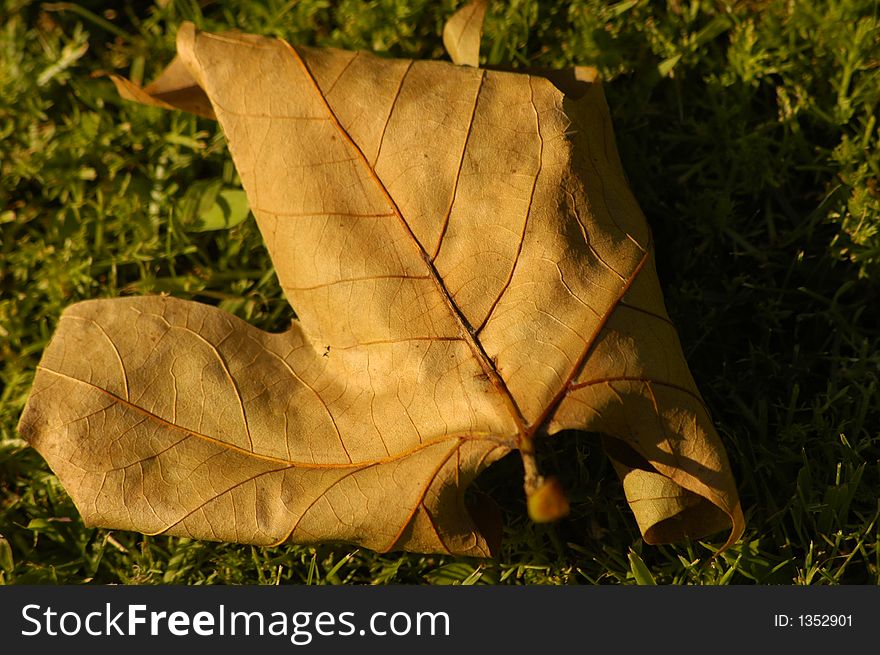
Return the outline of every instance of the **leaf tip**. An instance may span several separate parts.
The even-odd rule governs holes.
[[[455,12],[445,24],[442,35],[444,46],[454,64],[475,67],[479,67],[479,50],[483,24],[488,4],[487,0],[474,0]]]
[[[182,45],[186,45],[192,43],[197,31],[195,24],[190,21],[183,21],[180,25],[176,37],[176,43],[179,51]]]

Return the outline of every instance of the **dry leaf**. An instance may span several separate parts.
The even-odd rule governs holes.
[[[482,28],[487,8],[487,0],[475,0],[454,13],[445,24],[442,37],[445,49],[454,63],[475,67],[479,67],[479,53]]]
[[[489,555],[494,546],[464,504],[464,490],[480,471],[514,448],[522,452],[530,511],[535,519],[552,519],[568,510],[556,482],[542,478],[534,463],[534,439],[567,429],[602,432],[645,540],[653,544],[730,529],[729,543],[742,533],[743,519],[728,462],[664,308],[655,269],[648,227],[624,179],[601,86],[583,68],[553,77],[567,95],[544,77],[422,61],[381,59],[369,54],[301,47],[259,36],[206,34],[184,24],[173,69],[145,90],[117,78],[120,92],[141,101],[186,109],[219,119],[287,298],[299,316],[287,332],[269,335],[213,307],[163,296],[86,301],[67,308],[40,365],[19,430],[56,471],[89,525],[257,544],[349,541],[374,549]]]

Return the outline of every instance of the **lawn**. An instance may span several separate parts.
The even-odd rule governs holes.
[[[866,0],[602,2],[491,2],[480,59],[485,65],[598,66],[604,82],[624,166],[654,234],[660,280],[692,370],[728,450],[748,523],[744,538],[718,558],[711,557],[724,538],[663,547],[645,546],[596,434],[565,435],[542,444],[538,455],[571,493],[572,514],[554,525],[535,525],[526,518],[518,458],[506,458],[483,474],[476,485],[499,501],[505,518],[505,545],[496,561],[369,551],[340,545],[261,548],[84,528],[70,499],[41,458],[15,432],[37,365],[64,306],[83,299],[161,293],[213,304],[266,330],[280,330],[292,319],[252,217],[229,229],[200,231],[198,207],[213,190],[240,186],[221,132],[213,121],[123,102],[103,71],[147,82],[173,57],[176,28],[184,19],[215,32],[231,28],[284,38],[293,43],[367,50],[394,57],[445,58],[439,32],[458,2],[421,0],[163,1],[151,3],[48,3],[2,0],[0,28],[0,583],[237,583],[774,584],[880,584],[880,138],[876,117],[880,95],[880,4]]]

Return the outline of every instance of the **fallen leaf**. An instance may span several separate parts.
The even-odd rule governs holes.
[[[188,23],[178,33],[178,57],[159,81],[143,89],[116,77],[120,93],[140,101],[218,118],[285,294],[299,318],[282,334],[269,334],[213,307],[164,296],[85,301],[67,308],[42,358],[19,430],[56,471],[88,525],[263,545],[344,541],[381,551],[398,549],[485,556],[497,549],[492,511],[469,512],[463,493],[479,472],[515,448],[521,452],[530,511],[537,520],[557,519],[568,507],[557,482],[538,473],[534,440],[567,429],[601,432],[641,531],[649,543],[670,542],[729,529],[729,544],[743,532],[743,518],[726,455],[685,361],[658,284],[649,229],[623,175],[601,86],[588,68],[543,75],[493,71],[434,61],[382,59],[367,53],[291,46],[286,41],[250,35],[199,33]]]
[[[482,33],[482,28],[487,8],[487,0],[476,0],[463,7],[453,14],[445,24],[442,36],[445,49],[455,64],[477,67],[479,63],[479,52]]]

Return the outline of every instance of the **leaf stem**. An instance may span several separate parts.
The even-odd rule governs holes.
[[[568,514],[570,509],[568,500],[558,479],[554,477],[546,478],[540,474],[535,455],[533,438],[529,435],[523,435],[520,445],[520,451],[524,468],[524,486],[527,499],[527,507],[530,518],[537,523],[546,523],[555,521],[562,518]]]
[[[534,440],[527,435],[523,435],[519,448],[523,463],[524,469],[524,486],[527,496],[531,496],[538,488],[543,477],[540,474],[535,455],[534,446]]]

